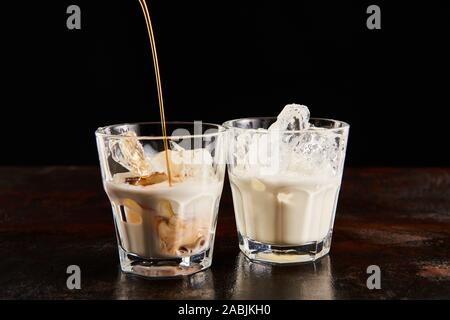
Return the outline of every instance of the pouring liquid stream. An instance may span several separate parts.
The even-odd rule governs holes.
[[[168,148],[168,141],[167,137],[165,116],[164,109],[164,105],[160,73],[154,33],[149,12],[147,5],[145,0],[139,0],[146,23],[148,35],[152,53],[154,69],[155,73],[159,106],[162,131],[165,153],[165,157],[169,186],[172,186],[171,172],[170,170]]]

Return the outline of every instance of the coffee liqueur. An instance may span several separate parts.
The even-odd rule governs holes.
[[[162,129],[162,133],[164,140],[164,144],[168,182],[171,187],[172,184],[171,173],[169,164],[168,145],[166,127],[165,115],[163,93],[160,74],[156,45],[150,14],[145,0],[139,0],[145,20],[152,54],[154,68],[156,80],[158,99],[161,125]]]
[[[170,277],[187,275],[208,268],[211,264],[219,202],[222,190],[225,166],[222,160],[224,132],[219,125],[205,125],[216,133],[189,135],[181,137],[167,136],[162,87],[154,34],[147,4],[144,0],[139,0],[145,20],[154,64],[161,123],[145,123],[114,125],[97,129],[97,140],[105,190],[111,202],[116,230],[122,271],[149,277]],[[174,124],[183,129],[185,124]],[[189,123],[186,127],[190,128],[193,124]]]

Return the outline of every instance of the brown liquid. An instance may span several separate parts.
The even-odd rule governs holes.
[[[166,123],[165,118],[163,96],[160,75],[157,53],[155,39],[149,12],[147,5],[145,0],[139,0],[146,23],[152,54],[156,80],[160,113],[162,132],[164,143],[166,165],[169,185],[171,186],[172,182],[169,162],[168,147],[168,143],[166,129]]]

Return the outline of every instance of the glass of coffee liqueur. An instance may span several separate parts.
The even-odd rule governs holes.
[[[100,128],[96,132],[97,142],[104,188],[111,203],[116,231],[121,270],[125,272],[147,277],[173,277],[189,275],[207,268],[212,264],[214,242],[218,211],[223,185],[225,166],[225,130],[221,125],[183,122],[166,122],[166,130],[172,134],[161,137],[161,122],[112,125]]]

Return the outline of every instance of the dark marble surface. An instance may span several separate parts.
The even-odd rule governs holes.
[[[213,264],[211,269],[186,278],[173,280],[150,280],[122,274],[119,270],[111,208],[101,185],[99,169],[94,167],[0,167],[0,299],[7,299],[347,299],[351,298],[380,299],[424,298],[429,299],[450,298],[450,168],[360,168],[346,169],[338,208],[331,254],[315,264],[284,267],[275,267],[252,263],[239,253],[229,186],[225,184],[220,210]],[[80,265],[82,272],[82,289],[72,291],[66,288],[66,267],[73,264]],[[374,264],[380,266],[382,289],[369,291],[366,286],[366,267]]]

